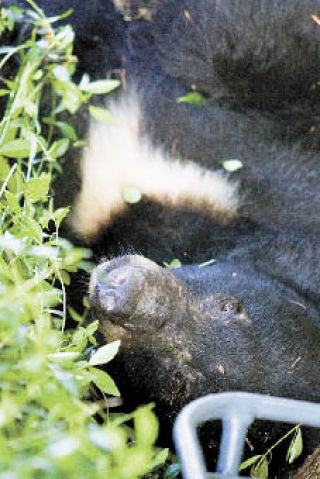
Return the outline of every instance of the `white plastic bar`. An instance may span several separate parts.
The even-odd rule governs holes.
[[[183,479],[208,479],[208,477],[235,479],[239,477],[238,472],[247,430],[251,423],[256,419],[263,419],[275,421],[294,423],[301,423],[305,425],[320,427],[320,404],[249,393],[234,392],[230,393],[211,394],[189,403],[179,414],[175,422],[173,432],[174,440],[182,465]],[[223,429],[217,468],[217,473],[209,474],[206,468],[202,451],[197,434],[197,427],[207,421],[221,419]]]

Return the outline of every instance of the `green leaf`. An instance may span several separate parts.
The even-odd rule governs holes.
[[[58,158],[64,155],[68,149],[69,148],[69,144],[70,142],[68,138],[64,138],[55,142],[54,143],[50,151],[51,154],[56,158]]]
[[[63,81],[68,82],[70,79],[70,74],[67,68],[63,65],[56,65],[52,70],[53,75],[58,79]]]
[[[258,461],[262,456],[263,455],[256,455],[248,459],[240,464],[239,471],[241,471],[245,469]]]
[[[99,325],[99,321],[97,320],[91,323],[86,327],[86,331],[87,335],[91,335],[95,333],[97,330]]]
[[[85,85],[81,88],[81,85],[79,85],[81,89],[87,92],[94,94],[106,94],[110,92],[119,87],[121,83],[119,80],[112,79],[109,79],[105,80],[99,80],[89,83]]]
[[[78,139],[77,135],[72,125],[62,121],[56,121],[51,118],[44,118],[43,121],[47,124],[56,126],[62,133],[65,136],[70,139],[74,141],[77,141]]]
[[[89,365],[93,366],[96,365],[105,364],[112,360],[114,358],[118,351],[120,345],[120,341],[118,340],[113,342],[112,342],[101,347],[93,354],[89,361]]]
[[[177,98],[177,102],[180,103],[186,103],[198,106],[203,106],[205,103],[205,99],[201,93],[196,91],[193,91],[181,97]]]
[[[32,178],[27,184],[27,194],[31,202],[36,202],[42,199],[48,195],[51,180],[51,176],[48,174],[43,173],[39,178]]]
[[[0,147],[0,155],[2,155],[6,156],[10,158],[25,158],[29,156],[30,150],[30,142],[26,140],[21,139],[17,139],[4,144]],[[39,146],[38,149],[39,151]]]
[[[22,218],[21,233],[25,235],[33,237],[34,241],[39,244],[42,244],[43,234],[41,227],[39,225],[32,217],[28,216],[25,216]]]
[[[67,286],[69,286],[71,283],[71,278],[69,274],[66,270],[61,270],[60,273],[61,279],[63,284]]]
[[[171,259],[173,260],[169,263],[165,262],[162,263],[168,268],[180,268],[182,265],[180,261],[181,260],[174,258],[176,259]]]
[[[207,261],[200,264],[199,263],[199,268],[205,267],[210,265],[216,263],[216,260],[215,259],[211,259]]]
[[[239,169],[243,168],[243,164],[241,160],[235,159],[229,159],[222,162],[222,164],[224,169],[229,172],[234,172],[239,170]]]
[[[83,296],[82,302],[84,307],[87,309],[91,308],[90,307],[90,302],[88,296]]]
[[[154,458],[153,463],[153,468],[163,465],[168,458],[169,454],[169,449],[167,448],[163,449],[159,449],[159,451]]]
[[[287,452],[286,459],[289,464],[293,463],[295,459],[297,459],[301,454],[303,450],[303,442],[301,428],[299,427],[296,431],[293,438],[292,439]]]
[[[57,110],[57,113],[67,109],[71,114],[75,114],[83,102],[83,95],[78,87],[74,84],[70,82],[64,82],[57,79],[56,85],[56,89],[59,93],[62,98],[62,101]]]
[[[146,446],[153,445],[157,439],[159,427],[158,420],[152,410],[151,412],[150,406],[140,407],[135,413],[134,416],[134,421],[136,437],[136,442]]]
[[[73,360],[79,357],[79,352],[58,352],[56,353],[48,354],[48,359],[55,362],[63,362]]]
[[[122,191],[122,195],[125,202],[131,204],[137,203],[141,200],[142,196],[142,195],[139,189],[135,187],[131,186],[126,186],[128,187],[124,187]]]
[[[182,471],[181,464],[177,463],[173,464],[171,464],[167,469],[164,476],[164,479],[173,479],[177,478]]]
[[[104,371],[97,368],[89,368],[89,371],[91,375],[92,379],[92,380],[101,391],[106,394],[114,396],[120,396],[120,393],[115,383],[111,377]]]
[[[54,211],[54,214],[53,214],[56,225],[59,229],[61,223],[65,217],[66,217],[70,210],[70,208],[68,207],[63,207],[65,208],[60,208]]]
[[[83,319],[81,315],[73,308],[70,306],[68,306],[68,312],[73,320],[77,322],[82,323]]]
[[[262,459],[255,464],[251,469],[251,473],[250,473],[252,477],[263,479],[267,479],[268,477],[268,466],[269,466],[267,458],[264,456],[262,456]]]
[[[89,112],[92,117],[99,122],[107,124],[111,124],[115,123],[115,119],[114,117],[107,109],[90,105],[89,108]]]
[[[21,211],[21,209],[19,201],[16,195],[10,192],[11,191],[6,191],[5,194],[6,199],[9,207],[11,211],[17,213]]]

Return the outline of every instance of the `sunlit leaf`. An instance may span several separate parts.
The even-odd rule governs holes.
[[[51,176],[43,173],[40,177],[36,178],[36,177],[32,178],[27,184],[27,190],[26,190],[29,197],[32,202],[36,202],[45,197],[48,195],[49,188],[51,180]]]
[[[301,428],[299,427],[296,431],[293,438],[292,438],[291,442],[287,451],[286,459],[289,464],[293,463],[301,454],[303,450],[303,442]]]
[[[52,353],[48,355],[48,359],[57,362],[62,362],[67,361],[74,360],[79,357],[79,353],[77,352],[58,352],[56,353]]]
[[[180,260],[176,258],[175,259],[171,259],[173,260],[169,263],[165,262],[163,264],[168,268],[180,268],[182,265]]]
[[[142,407],[137,410],[134,415],[134,421],[136,434],[136,438],[137,442],[146,445],[153,445],[155,442],[158,435],[159,426],[158,421],[154,413],[149,406],[145,406],[147,407]]]
[[[115,123],[115,119],[114,117],[107,109],[90,105],[89,110],[90,115],[96,120],[99,122],[107,124],[111,124]]]
[[[91,357],[88,363],[92,366],[96,365],[105,364],[109,362],[114,358],[118,351],[120,345],[120,341],[119,340],[112,342],[105,345],[99,348]]]
[[[224,161],[223,162],[222,164],[224,169],[229,172],[233,172],[237,171],[243,167],[243,162],[237,159],[229,159]]]
[[[141,200],[142,196],[142,195],[139,189],[133,186],[127,186],[123,188],[122,192],[123,198],[126,203],[132,204],[137,203]]]
[[[165,473],[164,478],[165,479],[174,479],[178,478],[182,471],[181,464],[177,463],[176,463],[169,465]]]
[[[110,79],[106,79],[108,80],[98,80],[87,84],[83,84],[82,89],[90,93],[95,94],[106,94],[112,91],[121,85],[119,80]]]
[[[181,97],[177,98],[177,102],[180,103],[187,103],[198,106],[203,106],[205,103],[205,99],[203,95],[200,92],[196,91],[191,91],[191,92]]]
[[[120,393],[115,383],[111,377],[104,371],[97,368],[90,368],[89,370],[92,377],[92,380],[101,391],[106,394],[114,396],[120,396]]]
[[[30,142],[26,140],[22,139],[17,139],[12,141],[11,141],[0,146],[0,155],[2,155],[6,156],[10,158],[25,158],[29,156],[30,150]],[[38,149],[39,151],[39,146]]]
[[[242,462],[239,468],[239,471],[241,471],[247,468],[257,462],[262,456],[263,455],[255,455],[246,460]]]
[[[210,265],[216,263],[216,260],[215,259],[211,259],[207,261],[200,264],[199,263],[199,268],[205,267]]]
[[[267,458],[264,455],[262,459],[252,466],[251,470],[251,476],[257,478],[263,479],[267,479],[268,477],[268,468],[269,466]]]

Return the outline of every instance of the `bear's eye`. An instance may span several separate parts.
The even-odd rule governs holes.
[[[221,311],[228,313],[233,312],[237,313],[241,313],[243,310],[243,306],[241,302],[235,299],[230,299],[224,301],[221,306]]]

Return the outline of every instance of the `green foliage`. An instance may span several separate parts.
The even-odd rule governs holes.
[[[203,106],[205,103],[205,99],[203,95],[200,92],[196,91],[192,91],[181,97],[177,98],[177,102],[180,103],[186,103],[191,104],[197,106]]]
[[[246,469],[251,466],[250,472],[250,476],[263,479],[267,479],[268,477],[269,463],[272,457],[272,451],[280,444],[289,437],[292,436],[290,444],[287,451],[286,460],[290,464],[301,455],[303,448],[302,434],[300,424],[291,429],[284,435],[263,454],[256,455],[248,459],[241,464],[239,470],[241,471]]]
[[[180,268],[182,265],[180,260],[176,258],[173,258],[170,263],[164,262],[163,263],[165,267],[173,269],[178,268]]]
[[[0,126],[0,414],[0,478],[40,478],[61,479],[138,478],[166,460],[168,451],[156,449],[154,445],[158,431],[158,423],[150,405],[140,408],[129,416],[114,415],[103,413],[111,398],[120,394],[112,378],[103,370],[97,367],[110,361],[118,351],[119,340],[96,350],[95,332],[99,323],[85,324],[89,306],[87,298],[83,299],[85,314],[81,316],[67,304],[65,285],[70,284],[70,274],[81,268],[90,271],[90,250],[75,247],[59,235],[61,223],[68,213],[68,208],[54,209],[52,179],[60,171],[59,158],[65,155],[70,145],[80,145],[74,128],[59,117],[62,112],[73,114],[96,93],[104,93],[118,86],[117,82],[103,81],[91,83],[87,75],[79,85],[72,82],[76,61],[72,53],[73,31],[68,25],[54,29],[52,25],[59,17],[47,18],[32,0],[27,0],[33,9],[24,13],[16,8],[0,9],[0,35],[7,29],[12,30],[16,21],[24,21],[31,26],[30,38],[17,47],[7,46],[1,48],[1,67],[14,55],[18,55],[20,66],[14,79],[1,79],[5,86],[0,92],[8,100]],[[40,106],[44,91],[50,92],[51,108],[42,124],[39,119]],[[79,326],[74,330],[65,330],[67,309]],[[89,401],[98,389],[103,395],[104,401]],[[98,413],[105,421],[99,426],[94,419]],[[133,420],[134,428],[130,428],[123,422]]]

